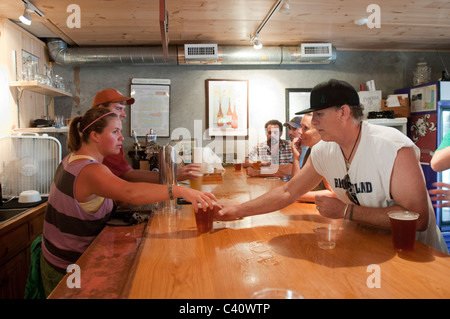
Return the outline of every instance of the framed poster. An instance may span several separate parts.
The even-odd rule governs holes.
[[[169,112],[170,90],[170,85],[142,84],[131,84],[130,96],[134,98],[135,102],[130,109],[130,137],[133,130],[136,132],[137,136],[146,136],[150,129],[154,130],[155,134],[161,137],[169,137],[170,133],[169,126]]]
[[[295,88],[286,88],[286,123],[291,119],[296,116],[295,113],[310,107],[310,95],[311,89]]]
[[[215,80],[211,79],[205,81],[206,89],[206,128],[209,132],[209,136],[239,136],[244,137],[248,136],[248,80]]]

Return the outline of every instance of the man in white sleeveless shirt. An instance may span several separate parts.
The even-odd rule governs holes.
[[[364,224],[382,228],[390,228],[388,212],[392,210],[405,210],[418,212],[420,216],[417,223],[417,239],[422,242],[441,251],[448,253],[443,237],[436,225],[434,210],[427,191],[425,181],[419,160],[420,152],[416,145],[406,136],[394,128],[370,124],[362,120],[363,114],[358,95],[355,89],[346,82],[332,79],[314,86],[310,98],[310,108],[297,113],[302,114],[313,112],[312,123],[320,133],[322,140],[312,148],[311,155],[302,169],[288,183],[258,198],[239,205],[223,207],[216,215],[217,220],[230,220],[251,215],[272,212],[290,204],[313,187],[324,177],[338,197],[316,196],[315,200],[317,208],[322,215],[331,218],[344,218]]]

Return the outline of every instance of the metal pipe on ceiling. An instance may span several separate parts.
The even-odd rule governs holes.
[[[162,46],[120,47],[68,47],[67,43],[59,39],[50,39],[47,43],[50,57],[57,63],[63,65],[109,65],[113,64],[142,65],[241,65],[262,65],[293,64],[328,64],[334,62],[336,58],[336,53],[333,47],[332,57],[320,58],[306,58],[302,56],[300,46],[266,46],[261,50],[255,50],[250,46],[219,46],[218,60],[214,61],[203,60],[201,61],[187,61],[184,57],[184,51],[181,46],[168,46],[168,58],[164,57]]]

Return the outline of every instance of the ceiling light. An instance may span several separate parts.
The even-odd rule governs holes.
[[[279,10],[281,13],[286,14],[290,14],[290,7],[289,0],[283,0],[282,3],[282,5],[280,9]]]
[[[362,18],[360,19],[354,20],[354,24],[359,25],[357,26],[361,26],[367,23],[368,21],[368,19],[366,18]]]
[[[262,48],[262,42],[261,44],[260,40],[256,39],[254,42],[254,46],[253,47],[258,50]]]
[[[19,18],[21,22],[27,25],[31,25],[31,19],[32,21],[31,13],[35,13],[41,17],[45,17],[45,14],[36,7],[28,0],[21,0],[24,2],[24,6],[25,6],[24,12]]]
[[[22,23],[27,25],[31,25],[31,14],[25,9],[24,13],[19,18]]]

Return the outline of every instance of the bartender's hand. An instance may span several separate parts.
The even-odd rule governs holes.
[[[230,221],[235,220],[241,218],[241,216],[239,216],[239,210],[237,205],[227,206],[220,205],[222,209],[216,210],[214,210],[214,220],[226,221]]]
[[[251,177],[255,177],[260,175],[260,170],[255,169],[252,167],[248,167],[246,170],[247,175]]]
[[[211,193],[207,192],[203,192],[192,189],[188,187],[180,186],[176,186],[177,188],[178,194],[177,192],[177,197],[181,197],[192,204],[193,207],[195,212],[198,212],[198,203],[200,203],[203,208],[210,207],[214,207],[214,205],[213,201],[217,201],[216,197]]]
[[[449,187],[450,189],[450,184],[443,183],[441,182],[431,184],[435,187],[442,187],[439,189],[435,189],[429,190],[429,195],[435,195],[430,197],[431,201],[441,201],[441,203],[434,203],[433,206],[436,207],[450,207],[450,192]],[[445,188],[447,189],[442,189]]]
[[[316,195],[315,200],[316,208],[322,216],[329,218],[337,219],[342,218],[345,216],[343,216],[346,204],[334,197],[327,196],[321,195]]]
[[[200,165],[196,164],[189,164],[178,169],[177,172],[177,180],[179,181],[191,179],[198,179],[199,175],[200,173],[201,175]]]

